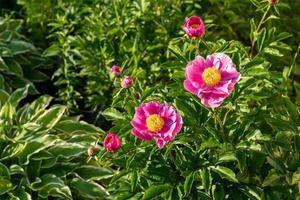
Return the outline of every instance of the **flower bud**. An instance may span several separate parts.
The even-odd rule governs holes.
[[[88,157],[89,156],[93,156],[94,152],[95,152],[95,148],[92,146],[90,146],[87,150]]]
[[[278,3],[278,0],[269,0],[269,4],[274,5]]]
[[[122,68],[116,65],[113,65],[111,69],[111,73],[116,76],[119,76],[122,72]]]
[[[126,77],[122,79],[121,83],[121,87],[124,88],[130,88],[133,84],[133,80],[131,76],[126,76]]]
[[[119,136],[118,135],[111,132],[110,131],[106,137],[105,136],[104,142],[104,146],[107,151],[112,152],[117,151],[121,146],[121,140]]]
[[[199,38],[203,36],[205,32],[205,26],[203,21],[200,17],[196,16],[190,16],[185,22],[183,26],[183,28],[187,35],[191,38]]]

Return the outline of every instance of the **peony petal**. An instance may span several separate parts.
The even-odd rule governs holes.
[[[194,94],[197,94],[198,93],[198,89],[193,86],[190,81],[186,79],[184,82],[184,88],[188,91]]]
[[[131,131],[132,134],[141,139],[147,141],[147,140],[151,140],[152,138],[153,137],[146,132],[142,132],[144,133],[137,131],[139,130],[133,129]]]
[[[133,127],[139,131],[147,131],[148,130],[145,122],[143,123],[141,123],[137,121],[134,119],[131,121],[131,124]]]
[[[145,106],[142,107],[145,113],[146,118],[147,117],[153,114],[158,114],[160,111],[161,107],[159,103],[155,101],[150,101],[152,102],[149,102],[143,105]]]
[[[214,108],[220,106],[227,97],[228,95],[221,94],[207,93],[203,93],[199,94],[199,96],[200,100],[201,98],[201,103],[207,107]]]
[[[153,139],[155,139],[157,146],[161,149],[165,146],[166,142],[166,141],[161,138],[156,137]]]

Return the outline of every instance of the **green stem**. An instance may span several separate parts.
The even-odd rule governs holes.
[[[217,121],[220,128],[221,133],[222,135],[222,139],[225,144],[227,140],[227,139],[225,135],[224,128],[224,126],[221,119],[219,115],[219,113],[215,112],[214,111],[215,120]]]
[[[258,33],[260,29],[263,24],[268,12],[269,12],[269,11],[271,7],[270,4],[267,9],[264,13],[255,31],[256,35]],[[250,58],[251,57],[252,57],[254,49],[255,43],[256,40],[253,39],[251,46]]]
[[[298,56],[300,50],[300,46],[299,44],[293,60],[292,65],[291,64],[288,74],[288,78],[290,76],[292,72],[296,62],[296,60]]]
[[[196,38],[195,40],[195,44],[196,52],[196,56],[200,55],[199,52],[199,42]]]

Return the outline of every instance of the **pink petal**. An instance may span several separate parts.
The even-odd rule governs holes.
[[[197,94],[198,92],[197,93],[198,89],[194,87],[188,79],[187,78],[184,82],[184,88],[188,91],[194,94]]]
[[[152,138],[153,137],[146,132],[143,132],[143,133],[136,130],[137,129],[132,129],[131,132],[132,134],[141,139],[147,141],[147,140],[151,140]]]

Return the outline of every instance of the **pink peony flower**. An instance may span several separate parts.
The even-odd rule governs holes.
[[[196,16],[190,16],[185,22],[183,26],[183,28],[187,35],[191,38],[199,38],[203,36],[205,32],[205,28],[203,20],[200,17]]]
[[[278,0],[269,0],[269,4],[273,5],[278,3]]]
[[[121,82],[121,87],[124,88],[130,88],[133,84],[133,80],[131,76],[126,76]]]
[[[163,148],[167,142],[174,140],[175,136],[179,133],[182,127],[182,119],[180,115],[176,111],[173,107],[167,104],[163,104],[155,101],[150,102],[141,104],[140,106],[136,108],[135,114],[133,120],[132,118],[131,124],[134,128],[130,132],[137,137],[143,140],[149,140],[154,139],[159,148]]]
[[[122,71],[121,67],[117,66],[118,65],[113,65],[111,69],[111,73],[116,76],[119,76],[122,72]]]
[[[104,141],[104,145],[107,151],[111,152],[116,151],[121,147],[121,141],[119,136],[118,135],[111,132],[110,131],[106,137],[105,137]]]
[[[240,77],[240,73],[236,71],[236,68],[230,57],[223,53],[215,53],[215,54],[208,56],[206,60],[202,57],[198,56],[192,61],[187,64],[186,71],[186,78],[184,82],[184,88],[188,91],[196,95],[200,98],[202,103],[207,107],[211,107],[212,108],[220,106],[232,91],[235,84],[239,81]]]

